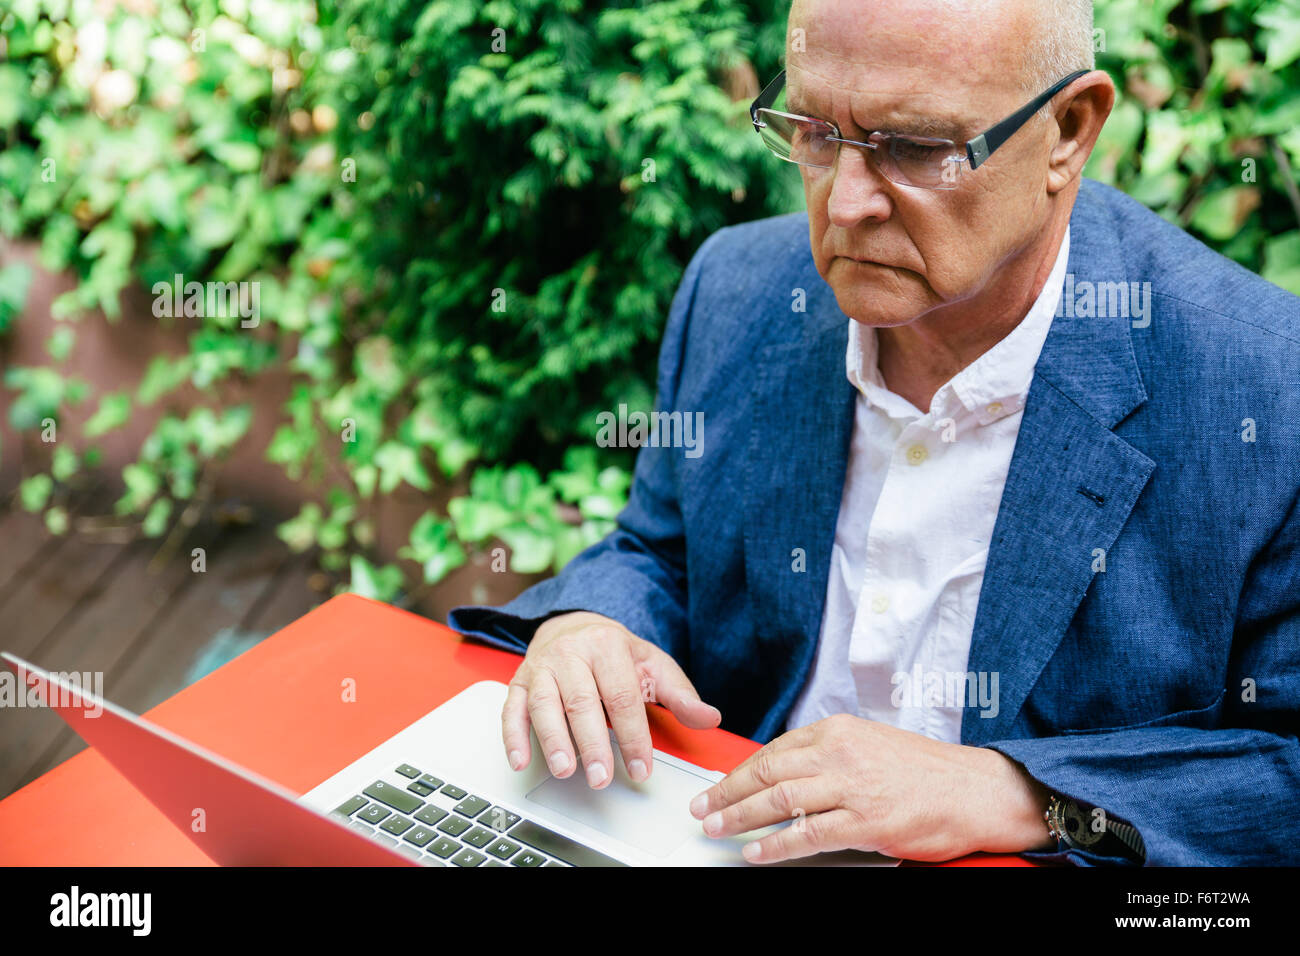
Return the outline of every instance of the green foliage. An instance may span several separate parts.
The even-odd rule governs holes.
[[[1292,0],[1099,0],[1096,6],[1098,65],[1111,73],[1121,94],[1085,173],[1114,184],[1228,256],[1295,293],[1300,294],[1300,100],[1300,2]]]
[[[90,415],[79,435],[60,434],[47,470],[25,477],[19,498],[58,535],[69,526],[60,489],[98,461],[95,438],[113,436],[143,408],[161,416],[121,476],[125,491],[115,508],[151,536],[164,535],[190,503],[203,500],[211,470],[250,432],[239,386],[269,371],[290,372],[294,387],[264,454],[304,487],[305,503],[279,534],[359,592],[386,600],[439,581],[478,554],[506,545],[516,572],[555,570],[609,531],[629,489],[631,452],[594,447],[595,414],[622,404],[645,410],[652,401],[657,346],[672,295],[691,253],[716,228],[802,207],[799,174],[772,161],[748,124],[747,103],[783,63],[786,0],[192,0],[104,6],[91,0],[11,0],[0,13],[5,50],[0,69],[0,233],[40,237],[42,265],[76,274],[80,284],[55,302],[48,366],[7,369],[11,424],[31,433],[85,401]],[[1272,281],[1300,292],[1300,13],[1296,0],[1098,0],[1099,63],[1115,76],[1122,96],[1088,167]],[[261,322],[246,329],[235,315],[158,317],[187,330],[188,350],[152,359],[142,380],[97,394],[59,369],[76,344],[76,323],[91,309],[117,319],[123,288],[168,289],[178,273],[188,282],[258,283]],[[408,487],[427,494],[452,484],[469,490],[415,521],[394,565],[374,548],[374,504]],[[0,335],[25,304],[31,269],[0,264]],[[183,385],[198,389],[199,405],[185,413],[169,404]]]

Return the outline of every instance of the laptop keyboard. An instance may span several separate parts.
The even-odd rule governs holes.
[[[383,779],[377,780],[331,811],[360,832],[426,865],[470,867],[487,866],[622,866],[626,865],[412,765],[403,762]]]

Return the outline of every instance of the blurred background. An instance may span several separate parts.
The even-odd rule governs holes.
[[[608,532],[629,488],[632,451],[596,445],[597,412],[652,407],[658,341],[677,282],[696,247],[719,227],[803,208],[798,171],[767,154],[748,121],[748,103],[782,66],[787,0],[0,0],[0,646],[51,669],[104,671],[107,695],[142,712],[341,590],[358,592],[441,620],[455,603],[502,603]],[[1094,47],[1122,93],[1088,169],[1275,284],[1300,292],[1300,0],[1098,0]],[[0,734],[0,797],[81,748],[53,715],[11,711]],[[188,284],[239,289],[250,311],[216,310]]]

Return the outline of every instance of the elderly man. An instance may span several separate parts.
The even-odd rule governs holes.
[[[530,724],[556,777],[583,770],[591,787],[608,786],[614,768],[606,715],[634,781],[652,773],[643,688],[691,728],[723,725],[767,745],[690,806],[708,835],[734,835],[792,818],[802,820],[746,845],[746,858],[765,863],[848,847],[931,861],[983,850],[1083,863],[1300,863],[1300,413],[1300,301],[1209,250],[1120,193],[1080,176],[1115,97],[1110,78],[1093,68],[1091,3],[1083,1],[795,0],[788,22],[787,72],[766,87],[752,108],[758,134],[802,176],[808,212],[720,230],[697,251],[673,304],[660,354],[658,408],[705,415],[703,455],[661,446],[640,450],[629,504],[609,537],[503,608],[455,608],[452,626],[499,645],[526,650],[502,713],[505,755],[518,770],[530,760]]]

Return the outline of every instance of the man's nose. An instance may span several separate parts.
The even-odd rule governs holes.
[[[867,220],[885,221],[892,212],[892,201],[887,188],[887,182],[876,164],[875,157],[866,154],[874,151],[862,147],[842,145],[836,165],[831,171],[833,177],[828,209],[830,221],[836,226],[848,228]]]

